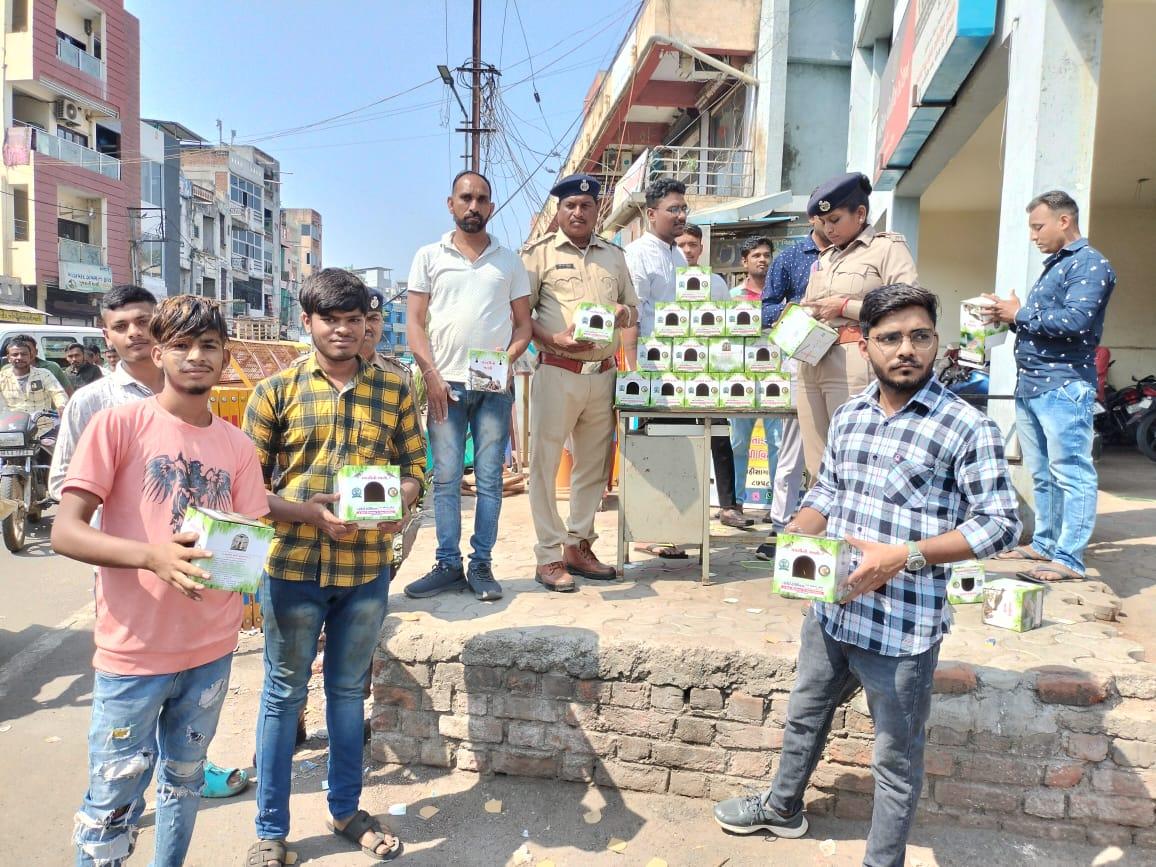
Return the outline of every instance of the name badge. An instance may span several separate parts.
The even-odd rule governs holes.
[[[34,381],[30,383],[30,391],[34,392],[43,390],[43,383],[39,381]]]

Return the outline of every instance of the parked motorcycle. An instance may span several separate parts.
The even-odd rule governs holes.
[[[0,523],[0,533],[9,551],[18,552],[24,548],[27,524],[39,522],[43,511],[53,503],[48,493],[48,476],[52,449],[55,443],[59,420],[57,413],[46,412],[30,413],[13,411],[0,411],[0,507],[5,507],[9,512]]]
[[[1140,429],[1147,416],[1156,411],[1156,376],[1149,376],[1139,379],[1133,378],[1133,383],[1118,390],[1109,385],[1105,386],[1103,402],[1097,405],[1096,427],[1107,443],[1130,445],[1135,442],[1147,455],[1144,445],[1147,434],[1141,436]]]

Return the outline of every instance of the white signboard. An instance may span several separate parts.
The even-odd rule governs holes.
[[[61,290],[65,291],[85,293],[104,293],[110,291],[113,285],[113,278],[111,269],[107,266],[68,262],[59,262],[59,281]]]

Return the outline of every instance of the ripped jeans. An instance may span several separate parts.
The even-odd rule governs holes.
[[[132,852],[154,765],[157,771],[155,867],[179,867],[184,861],[193,831],[203,780],[204,759],[215,731],[227,691],[232,659],[231,653],[207,664],[176,673],[161,675],[118,675],[96,671],[89,741],[89,787],[74,823],[78,865],[121,865]]]

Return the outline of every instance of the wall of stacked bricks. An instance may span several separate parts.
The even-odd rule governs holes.
[[[594,650],[589,642],[558,646],[546,638],[475,636],[455,646],[454,639],[401,631],[378,652],[373,669],[372,755],[384,763],[428,765],[465,771],[549,778],[714,800],[766,787],[775,769],[782,740],[795,659],[628,645]],[[1057,667],[1025,674],[944,661],[937,670],[919,821],[1005,830],[1050,839],[1156,849],[1156,666],[1142,664],[1143,672],[1110,678]],[[809,813],[869,820],[872,806],[872,724],[861,694],[836,712],[830,739],[806,798]]]

